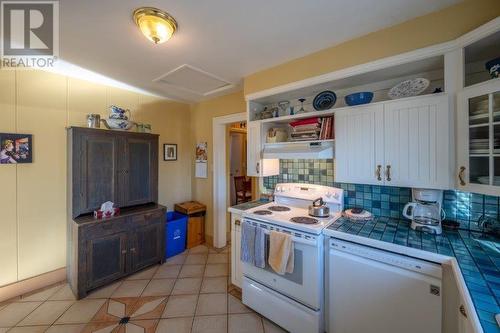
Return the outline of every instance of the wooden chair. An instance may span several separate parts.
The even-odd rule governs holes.
[[[251,201],[252,197],[251,186],[251,180],[247,180],[247,176],[237,176],[235,177],[234,178],[235,188],[236,198],[236,202],[237,204],[246,202]]]

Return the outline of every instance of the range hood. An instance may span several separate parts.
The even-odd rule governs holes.
[[[308,141],[302,142],[290,142],[268,143],[264,144],[263,158],[268,159],[329,159],[334,157],[334,140],[329,141],[322,141],[320,142],[316,141],[312,142]]]

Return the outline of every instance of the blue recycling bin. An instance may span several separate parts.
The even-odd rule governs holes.
[[[186,245],[186,237],[188,216],[174,211],[166,212],[166,218],[165,239],[166,243],[165,254],[165,258],[169,258],[185,251]]]

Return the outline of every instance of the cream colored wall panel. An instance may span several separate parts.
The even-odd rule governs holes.
[[[33,133],[34,151],[34,163],[30,164],[18,165],[18,190],[17,197],[18,205],[19,279],[23,279],[47,272],[65,266],[66,250],[66,134],[65,128],[67,119],[66,108],[67,82],[66,77],[37,71],[19,71],[17,89],[18,103],[17,119],[19,132]]]
[[[69,125],[72,126],[86,126],[86,116],[91,113],[100,114],[102,119],[107,117],[109,113],[107,104],[106,103],[106,87],[101,85],[97,85],[93,83],[73,78],[68,78],[68,103]]]
[[[160,135],[159,140],[159,203],[166,205],[171,211],[174,204],[180,202],[191,199],[191,154],[194,154],[194,148],[190,143],[189,130],[190,132],[190,119],[189,106],[183,104],[147,96],[140,96],[140,106],[134,111],[134,119],[137,121],[152,124],[152,132]],[[163,161],[163,143],[172,143],[178,145],[178,161]]]
[[[17,231],[16,208],[16,165],[2,165],[0,168],[0,184],[2,184],[2,191],[0,191],[0,209],[1,213],[0,222],[0,264],[1,268],[0,281],[0,286],[17,281]],[[15,71],[7,70],[0,70],[0,132],[16,132],[15,105]]]

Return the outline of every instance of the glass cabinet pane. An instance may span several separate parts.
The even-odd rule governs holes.
[[[489,154],[489,125],[481,125],[483,126],[471,127],[469,129],[469,152],[471,155],[484,154]]]
[[[469,164],[470,168],[469,179],[470,183],[481,184],[489,184],[489,156],[482,156],[480,157],[469,157]]]
[[[495,92],[493,95],[493,121],[496,122],[500,122],[500,92]]]
[[[498,186],[500,186],[500,157],[494,157],[494,170],[493,185]]]
[[[484,95],[476,97],[469,99],[469,125],[488,124],[489,122],[489,95]]]

